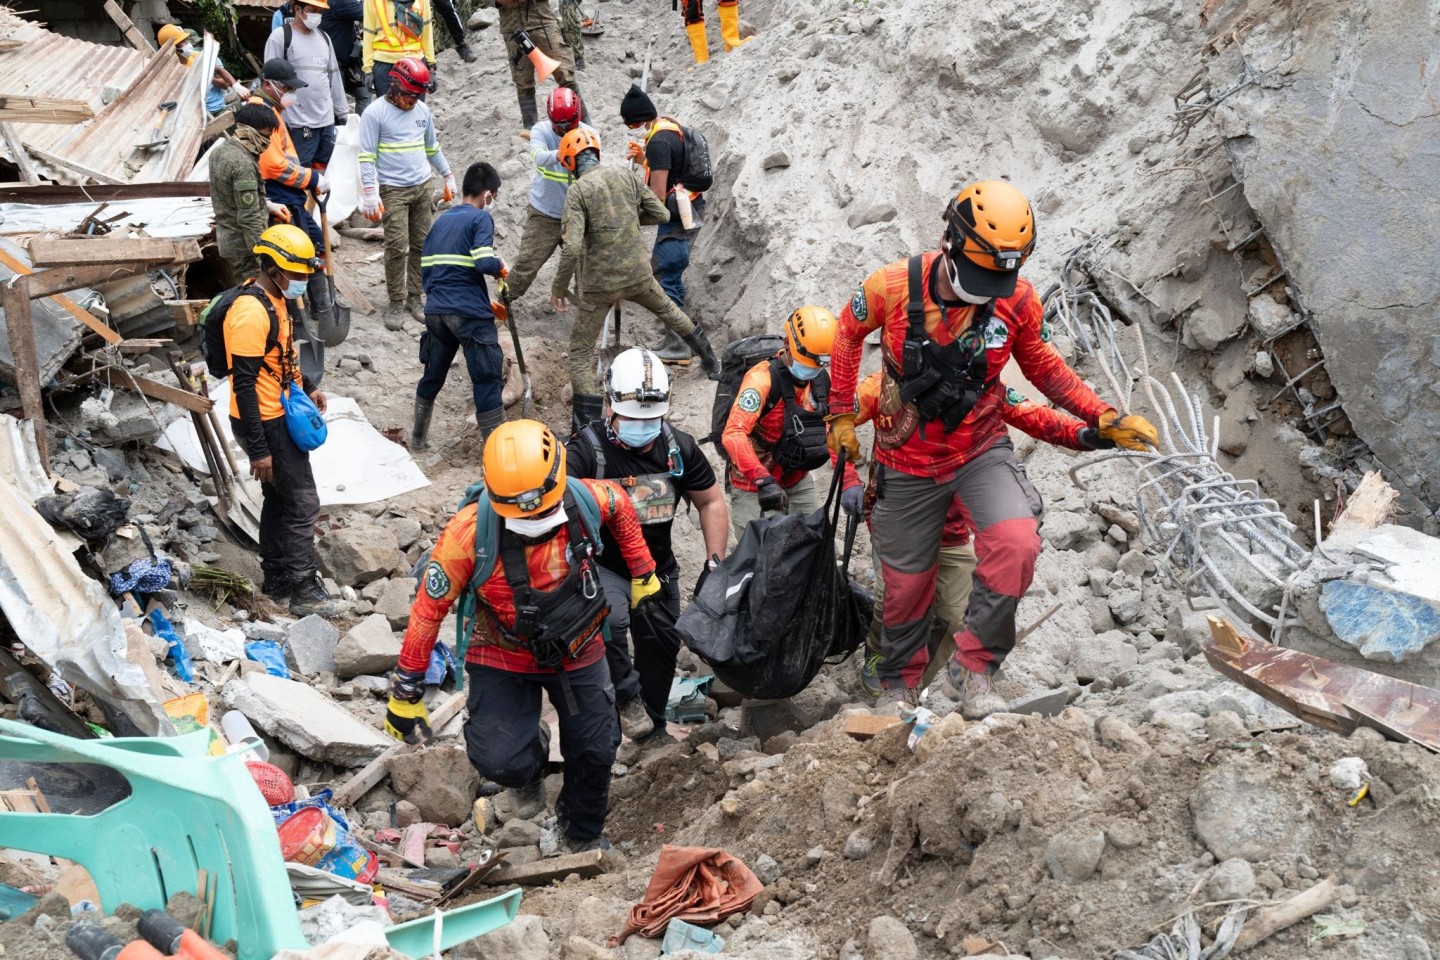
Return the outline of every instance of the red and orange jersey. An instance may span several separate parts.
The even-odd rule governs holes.
[[[436,543],[411,611],[399,660],[400,668],[416,672],[426,669],[443,620],[468,584],[474,571],[477,504],[470,504],[456,513],[446,525]],[[516,672],[542,672],[529,652],[506,641],[499,627],[513,628],[515,620],[514,594],[505,576],[503,560],[497,556],[491,576],[478,587],[475,631],[466,656],[466,662]],[[602,523],[610,529],[634,577],[643,577],[655,569],[632,504],[619,485],[612,481],[571,479],[587,486],[596,498]],[[566,553],[570,540],[568,528],[562,527],[553,537],[537,545],[524,547],[532,590],[543,592],[553,591],[571,573]],[[594,663],[604,656],[603,643],[591,642],[567,668],[573,669]]]
[[[805,477],[806,471],[785,471],[776,463],[769,451],[779,439],[783,428],[785,402],[777,395],[776,402],[766,410],[765,405],[772,389],[769,360],[757,364],[746,373],[739,386],[720,440],[732,465],[730,480],[735,489],[754,493],[760,480],[768,475],[787,489]],[[815,410],[810,384],[795,382],[796,401],[807,410]],[[852,465],[846,464],[845,488],[859,483]]]

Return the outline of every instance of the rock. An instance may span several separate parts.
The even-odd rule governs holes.
[[[391,757],[386,765],[395,794],[415,804],[424,821],[455,826],[462,824],[470,817],[480,778],[468,759],[463,741],[430,745],[424,749]]]
[[[363,922],[377,923],[384,926],[390,923],[384,910],[377,905],[361,906],[349,903],[343,896],[336,894],[323,902],[298,912],[301,932],[308,942],[314,944],[323,943]]]
[[[283,643],[288,635],[285,627],[276,624],[259,621],[244,621],[239,628],[247,639],[253,641],[265,640]]]
[[[416,805],[409,801],[404,799],[397,801],[395,809],[395,818],[396,826],[402,829],[417,823],[424,822],[424,818]]]
[[[774,883],[779,879],[781,871],[778,863],[767,854],[762,853],[756,860],[753,866],[753,871],[762,884],[769,885]]]
[[[1223,343],[1239,335],[1245,326],[1246,318],[1243,314],[1235,315],[1228,311],[1218,310],[1202,303],[1183,319],[1182,341],[1192,350],[1214,351]]]
[[[1152,749],[1126,721],[1112,715],[1101,716],[1096,725],[1096,734],[1102,744],[1117,750],[1137,755],[1147,754]]]
[[[1247,731],[1243,719],[1235,713],[1228,710],[1224,710],[1209,716],[1205,722],[1205,729],[1207,737],[1216,740],[1231,740],[1245,735]]]
[[[338,678],[346,679],[362,675],[381,674],[393,668],[397,663],[401,647],[401,639],[392,631],[389,621],[384,615],[377,613],[367,617],[348,631],[335,647],[333,654],[334,669]]]
[[[336,580],[339,584],[357,587],[387,575],[405,562],[395,535],[388,527],[368,523],[364,523],[329,531],[316,540],[316,551],[322,573]]]
[[[457,960],[548,960],[550,953],[550,941],[542,920],[538,915],[522,914],[504,926],[477,939],[469,941],[455,948],[452,955]]]
[[[1141,590],[1137,588],[1124,588],[1112,592],[1109,598],[1110,608],[1116,620],[1122,624],[1132,623],[1140,617],[1142,610],[1143,596]]]
[[[1310,805],[1292,792],[1282,789],[1270,771],[1229,765],[1210,771],[1203,775],[1190,798],[1190,806],[1194,821],[1194,833],[1218,860],[1237,858],[1258,862],[1268,861],[1277,857],[1277,851],[1303,850],[1313,830]]]
[[[895,219],[898,214],[898,210],[893,204],[886,202],[879,202],[864,207],[858,208],[850,213],[847,219],[848,226],[853,229],[870,224],[888,222]]]
[[[1115,630],[1093,637],[1079,637],[1074,640],[1072,647],[1070,667],[1079,682],[1087,683],[1097,679],[1111,680],[1118,674],[1136,665],[1138,661],[1138,653],[1123,633]]]
[[[812,869],[818,866],[823,861],[825,854],[824,848],[820,846],[816,846],[807,851],[804,857],[803,862],[806,867]]]
[[[310,615],[300,620],[289,628],[287,640],[287,661],[295,672],[306,675],[314,675],[323,672],[335,673],[336,666],[333,656],[335,648],[340,638],[339,630],[326,619],[317,615]]]
[[[446,846],[438,846],[426,849],[424,857],[425,866],[432,868],[454,868],[460,866],[460,858]]]
[[[711,111],[721,111],[729,102],[729,87],[724,84],[717,84],[705,92],[701,97],[701,104]]]
[[[1289,307],[1278,302],[1266,294],[1261,294],[1250,300],[1248,311],[1250,325],[1262,341],[1268,342],[1276,339],[1299,326],[1303,321],[1303,317],[1291,311]]]
[[[1200,652],[1202,644],[1211,637],[1207,618],[1210,614],[1224,616],[1224,611],[1212,610],[1192,610],[1185,602],[1174,604],[1167,617],[1167,626],[1164,639],[1177,645],[1187,658]],[[1238,619],[1231,622],[1243,622]]]
[[[1142,549],[1132,549],[1122,556],[1117,565],[1117,569],[1131,576],[1140,577],[1156,570],[1155,564]]]
[[[1244,859],[1232,858],[1222,861],[1214,870],[1205,884],[1206,899],[1213,902],[1247,899],[1255,889],[1256,881],[1252,866]]]
[[[412,546],[420,537],[423,531],[423,526],[419,521],[409,517],[390,518],[386,523],[395,535],[398,549],[405,550]]]
[[[1074,883],[1082,882],[1090,877],[1098,866],[1106,845],[1106,834],[1100,830],[1088,830],[1075,833],[1060,834],[1052,838],[1047,845],[1045,854],[1047,866],[1054,879]]]
[[[742,702],[740,730],[742,737],[756,737],[761,742],[754,745],[757,750],[761,743],[787,730],[799,732],[808,728],[814,722],[789,698],[776,700],[746,700]],[[722,742],[720,751],[722,759],[726,756]]]
[[[769,154],[762,162],[762,169],[767,170],[788,168],[791,164],[790,158],[786,152],[782,150]]]
[[[466,22],[466,28],[471,31],[478,31],[490,28],[498,23],[498,11],[493,7],[478,7]]]
[[[861,860],[868,856],[873,850],[874,842],[871,838],[865,836],[861,829],[856,829],[847,836],[842,852],[845,858],[853,860]]]
[[[1088,517],[1077,513],[1067,512],[1059,512],[1052,514],[1047,512],[1040,530],[1041,536],[1059,550],[1080,549],[1090,532],[1090,522]]]
[[[1006,708],[1009,713],[1034,715],[1048,717],[1056,716],[1063,711],[1073,694],[1069,687],[1050,690],[1044,690],[1023,696],[1011,701]]]
[[[868,960],[917,960],[919,953],[914,937],[903,923],[893,917],[883,915],[873,918],[869,924],[866,956]]]
[[[1271,355],[1268,350],[1256,351],[1254,358],[1254,369],[1257,376],[1263,378],[1268,378],[1274,374],[1274,362]]]
[[[530,821],[515,819],[510,819],[494,833],[492,838],[498,848],[531,846],[539,843],[542,831],[540,826]]]
[[[417,580],[408,576],[389,580],[375,603],[375,613],[386,617],[390,627],[396,630],[404,630],[408,623],[411,606],[416,593]]]
[[[241,712],[259,729],[309,759],[346,767],[359,766],[373,759],[396,742],[377,728],[363,722],[310,685],[269,675],[261,671],[231,680],[223,689],[222,698],[227,707]]]

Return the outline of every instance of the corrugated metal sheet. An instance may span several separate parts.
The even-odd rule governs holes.
[[[112,225],[121,236],[125,235],[124,227],[142,228],[146,236],[176,238],[203,238],[212,231],[215,220],[209,198],[193,197],[189,198],[154,198],[113,201],[101,215],[105,219],[124,211],[126,217]],[[0,234],[66,233],[73,229],[100,204],[91,202],[49,205],[10,203],[0,203]]]
[[[172,54],[148,56],[128,47],[96,44],[56,34],[5,12],[0,14],[0,34],[7,42],[0,46],[0,93],[60,97],[87,101],[97,116],[83,124],[15,124],[22,142],[123,182],[155,182],[181,179],[193,164],[205,123],[203,100],[208,81],[199,68],[189,70]],[[168,123],[169,144],[164,150],[137,151],[136,144],[150,140],[160,104],[169,100],[176,104]],[[78,173],[35,157],[36,168],[43,176],[65,183],[84,182]],[[7,146],[0,142],[0,154],[12,160]],[[114,98],[104,103],[107,86]]]

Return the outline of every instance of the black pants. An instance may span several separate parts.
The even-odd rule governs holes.
[[[453,0],[435,0],[434,5],[457,46],[466,42],[465,33]]]
[[[606,657],[619,708],[623,707],[636,697],[641,697],[658,731],[665,728],[665,711],[675,673],[680,641],[679,634],[669,631],[663,634],[650,631],[642,619],[631,619],[630,600],[630,580],[601,566],[601,579],[610,608],[608,622],[610,635],[606,645]],[[680,614],[679,573],[678,567],[657,572],[661,579],[663,601],[674,617]],[[629,649],[633,639],[633,660]]]
[[[606,663],[602,661],[568,672],[569,687],[579,710],[573,715],[565,706],[565,696],[557,673],[529,674],[467,664],[469,717],[465,726],[467,753],[473,766],[484,778],[508,787],[526,787],[544,777],[548,756],[538,737],[542,688],[558,706],[560,747],[564,762],[564,782],[555,811],[563,829],[573,840],[590,840],[602,834],[607,811],[611,772],[620,738],[614,690]]]
[[[457,351],[463,348],[477,414],[502,408],[503,358],[493,319],[464,318],[454,315],[426,314],[426,330],[420,340],[420,359],[425,369],[416,389],[419,399],[432,401],[437,397],[445,382]]]
[[[320,502],[308,454],[295,446],[283,416],[262,422],[273,465],[273,480],[262,483],[263,502],[259,527],[259,556],[262,570],[267,577],[299,583],[313,578],[317,571],[314,543],[314,525],[318,518]],[[237,436],[241,431],[239,422],[232,417],[232,426]]]

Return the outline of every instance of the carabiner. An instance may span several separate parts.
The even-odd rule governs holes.
[[[587,560],[583,562],[580,570],[582,595],[587,600],[593,600],[599,595],[600,585],[591,563]]]

